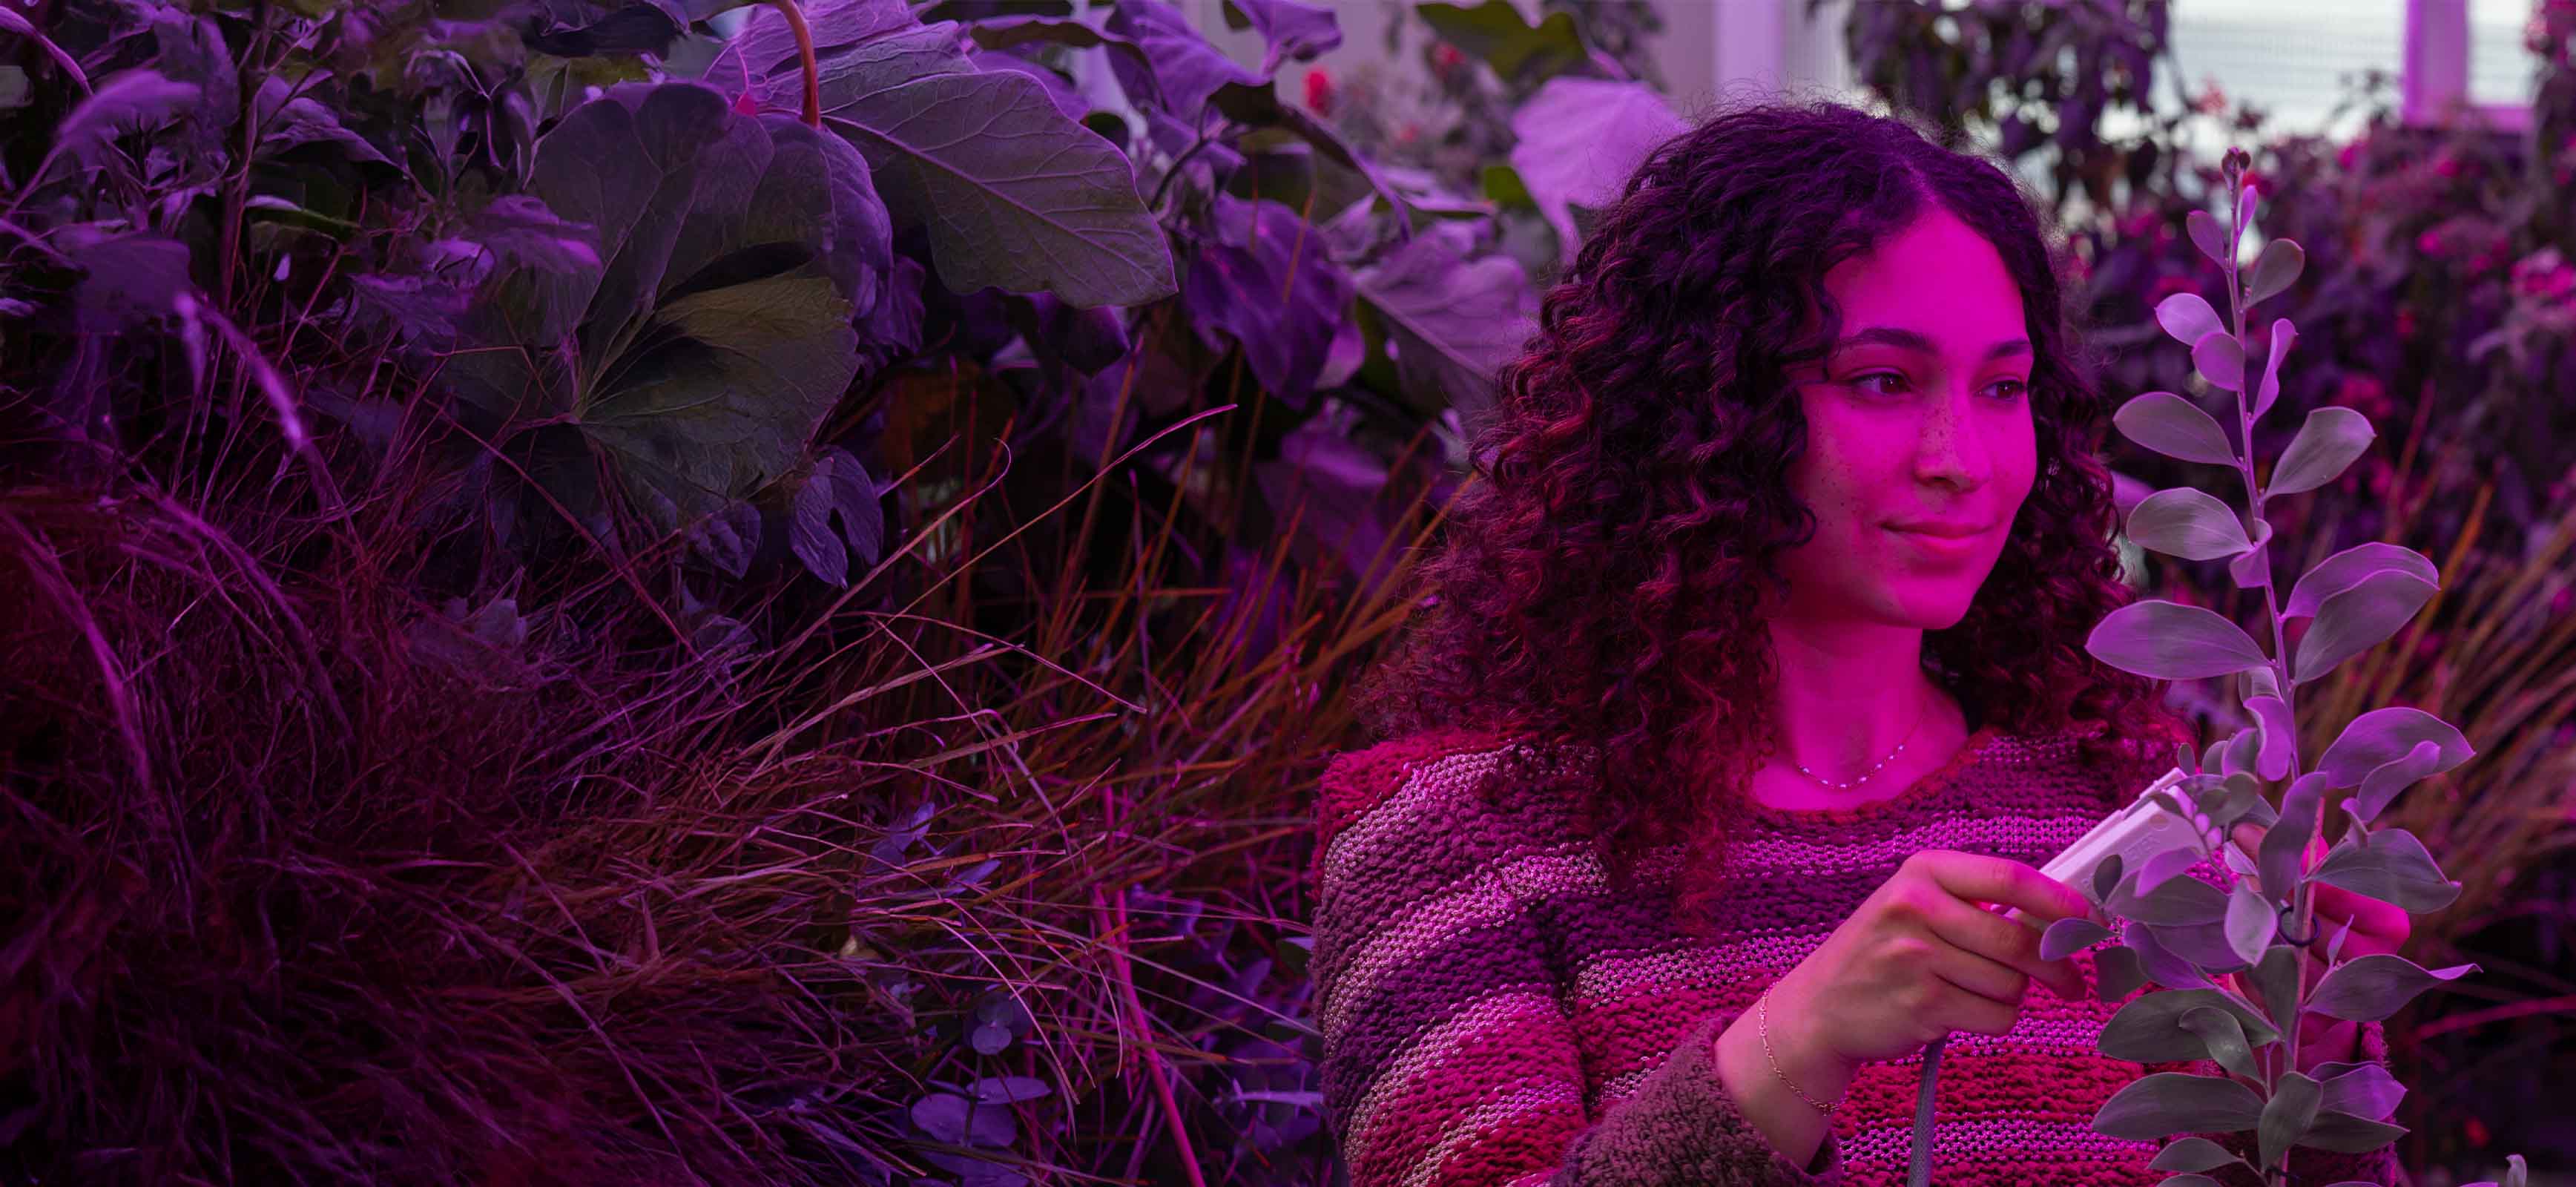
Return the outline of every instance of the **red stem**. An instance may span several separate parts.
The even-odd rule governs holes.
[[[771,0],[772,6],[782,13],[789,25],[798,46],[803,77],[803,122],[810,127],[820,130],[819,69],[810,29],[795,0]]]

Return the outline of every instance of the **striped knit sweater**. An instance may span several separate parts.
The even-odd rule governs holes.
[[[1497,761],[1506,740],[1456,730],[1390,741],[1334,758],[1322,787],[1315,955],[1326,1111],[1354,1187],[1682,1184],[1903,1184],[1922,1056],[1865,1065],[1810,1164],[1793,1165],[1740,1112],[1714,1072],[1713,1040],[1767,985],[1801,961],[1914,851],[1943,848],[2042,864],[2171,763],[2170,756],[2106,774],[2081,765],[2075,734],[2031,739],[1986,726],[1941,769],[1890,798],[1843,810],[1786,810],[1753,803],[1730,858],[1739,874],[1713,941],[1689,939],[1675,925],[1670,887],[1678,847],[1646,855],[1639,876],[1655,893],[1613,895],[1565,794],[1532,792],[1486,808],[1468,794],[1474,774]],[[2147,1185],[2167,1177],[2147,1165],[2161,1144],[2094,1134],[2089,1122],[2111,1094],[2150,1071],[2219,1072],[2213,1062],[2141,1064],[2097,1053],[2099,1030],[2122,1003],[2095,1000],[2092,953],[2075,956],[2088,996],[2068,1003],[2034,984],[2009,1035],[1951,1034],[1936,1082],[1933,1184]],[[2298,1187],[2400,1181],[2391,1146],[2357,1156],[2294,1147],[2289,1168]],[[2385,1059],[2385,1036],[2376,1022],[2361,1030],[2361,1058]],[[2212,1174],[2229,1187],[2257,1187],[2260,1178],[2233,1164]],[[2207,860],[2190,873],[2225,889],[2234,871]],[[2250,1159],[2248,1135],[2206,1135]]]

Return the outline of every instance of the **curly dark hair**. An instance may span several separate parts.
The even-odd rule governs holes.
[[[2002,730],[2032,735],[2079,726],[2086,761],[2115,764],[2170,748],[2193,733],[2162,703],[2165,684],[2099,663],[2081,645],[2094,625],[2134,595],[2121,579],[2111,476],[2095,454],[2110,421],[2061,279],[2070,265],[2063,235],[2032,190],[1949,134],[1916,121],[1813,100],[1723,108],[1658,146],[1629,178],[1563,278],[1544,296],[1536,332],[1498,376],[1498,403],[1473,426],[1473,471],[1415,572],[1420,610],[1352,695],[1362,722],[1381,739],[1456,726],[1575,744],[1600,761],[1562,765],[1527,761],[1548,748],[1518,747],[1484,790],[1535,777],[1575,776],[1606,863],[1623,883],[1645,845],[1688,842],[1683,918],[1721,891],[1725,837],[1742,809],[1750,776],[1774,750],[1768,706],[1774,663],[1760,611],[1763,589],[1786,589],[1769,558],[1812,537],[1815,517],[1788,490],[1787,472],[1806,447],[1806,421],[1787,371],[1826,354],[1841,319],[1821,280],[1834,263],[1869,250],[1937,204],[1991,241],[2020,288],[2036,358],[2029,386],[2041,470],[1999,560],[1961,623],[1925,634],[1926,673]],[[1822,325],[1800,338],[1812,308]]]

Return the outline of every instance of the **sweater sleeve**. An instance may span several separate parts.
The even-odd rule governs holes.
[[[1520,876],[1547,852],[1457,794],[1454,763],[1386,763],[1382,752],[1337,757],[1326,778],[1314,954],[1326,1116],[1354,1187],[1703,1184],[1726,1185],[1839,1184],[1844,1177],[1839,1143],[1829,1134],[1808,1167],[1792,1164],[1748,1121],[1715,1073],[1712,1044],[1733,1014],[1711,1014],[1689,1028],[1670,1055],[1626,1098],[1595,1112],[1572,1025],[1548,960],[1544,931]]]

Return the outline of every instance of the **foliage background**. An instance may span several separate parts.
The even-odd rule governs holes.
[[[1312,778],[1355,734],[1338,692],[1404,613],[1399,579],[1457,485],[1482,390],[1600,191],[1535,152],[1614,97],[1632,134],[1681,118],[1654,96],[1651,5],[1412,5],[1433,32],[1408,138],[1357,90],[1276,94],[1277,67],[1339,48],[1330,15],[1293,0],[1234,0],[1265,60],[1229,61],[1158,0],[1072,8],[1049,0],[833,0],[811,6],[822,120],[805,122],[795,42],[777,11],[710,0],[40,1],[0,11],[0,547],[0,1172],[13,1181],[1012,1181],[1329,1182],[1303,962]],[[2281,233],[2312,247],[2306,277],[2276,304],[2306,340],[2278,425],[2330,401],[2408,429],[2278,525],[2289,557],[2390,538],[2439,559],[2446,585],[2409,636],[2327,680],[2335,704],[2415,704],[2459,722],[2483,753],[2401,812],[2467,891],[2416,933],[2424,964],[2477,960],[2490,974],[2395,1018],[2410,1167],[2491,1174],[2491,1148],[2570,1165],[2545,1087],[2570,1061],[2571,618],[2568,391],[2576,235],[2576,5],[2536,7],[2542,102],[2529,135],[2404,128],[2383,112],[2348,145],[2238,123]],[[1847,34],[1884,100],[1958,115],[2087,200],[2076,234],[2105,340],[2150,343],[2154,302],[2201,277],[2175,228],[2214,198],[2172,126],[2114,145],[2093,130],[2160,68],[2160,2],[1870,6]],[[2140,553],[2142,585],[2244,617],[2224,572]],[[2105,380],[2120,393],[2200,390],[2171,352],[2133,350]],[[2178,687],[2214,738],[2244,721],[2241,707]],[[2114,438],[2137,494],[2181,480]]]

